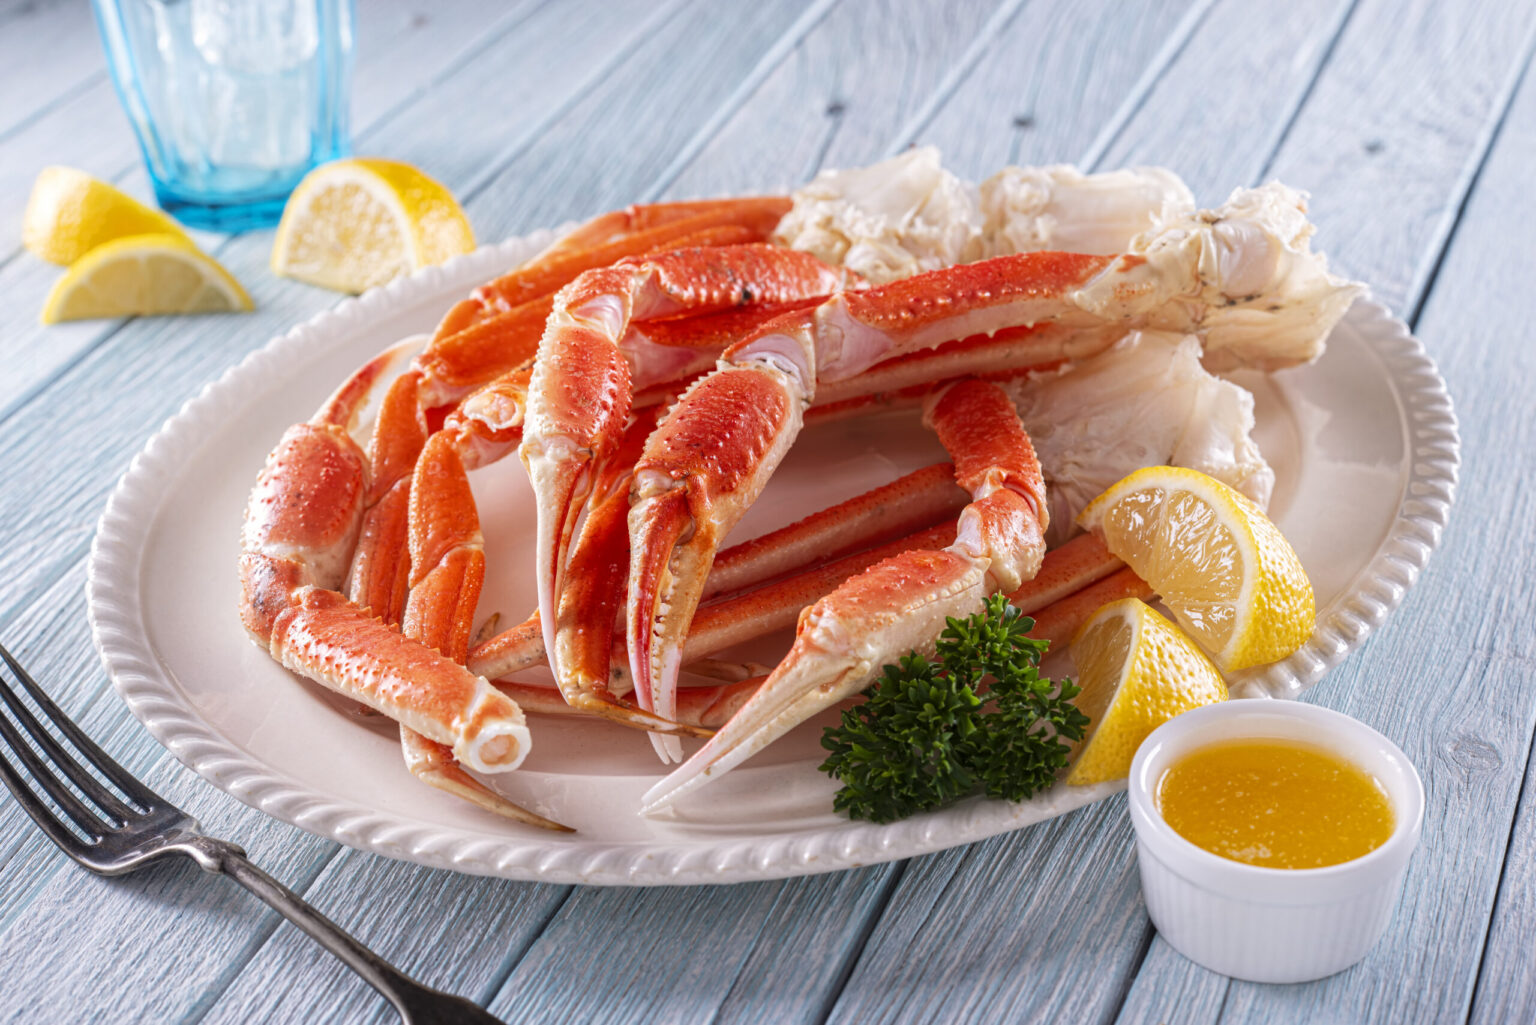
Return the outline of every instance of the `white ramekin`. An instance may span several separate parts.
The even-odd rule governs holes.
[[[1405,869],[1420,836],[1424,799],[1420,778],[1402,751],[1379,732],[1341,713],[1299,702],[1251,699],[1206,706],[1177,716],[1152,732],[1136,753],[1129,776],[1129,800],[1144,896],[1149,916],[1164,939],[1183,955],[1214,972],[1249,981],[1280,983],[1308,981],[1339,972],[1360,960],[1384,932],[1400,893]],[[1288,870],[1257,867],[1213,855],[1184,839],[1167,824],[1156,807],[1155,790],[1163,773],[1180,755],[1214,742],[1248,737],[1302,740],[1332,750],[1377,777],[1387,791],[1396,818],[1393,832],[1383,845],[1358,859],[1320,869]]]

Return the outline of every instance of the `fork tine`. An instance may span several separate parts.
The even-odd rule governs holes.
[[[55,844],[71,857],[78,861],[86,855],[88,848],[78,835],[69,830],[58,818],[53,809],[43,802],[27,784],[9,758],[0,753],[0,776],[7,788],[22,807]]]
[[[0,643],[0,655],[47,718],[94,767],[144,812],[163,800],[108,755],[66,714],[56,704],[4,646]],[[106,809],[124,817],[133,813],[119,798],[82,770],[68,752],[58,749],[61,758],[56,760],[77,784],[99,803],[110,802],[113,807]],[[14,701],[14,694],[0,677],[0,685],[7,703],[35,739],[45,744],[28,723],[37,721]],[[49,737],[47,743],[57,749],[57,744]],[[50,757],[54,757],[54,751],[45,745]]]
[[[6,680],[0,674],[0,696],[16,720],[47,759],[72,780],[79,789],[107,815],[119,821],[125,821],[133,812],[120,798],[87,771],[43,726],[22,702]],[[59,726],[59,719],[54,719],[55,726]],[[8,665],[14,661],[7,658]]]
[[[0,734],[16,756],[20,758],[30,772],[30,776],[80,829],[93,839],[101,836],[106,825],[101,816],[90,809],[42,760],[25,741],[10,719],[0,715]],[[0,758],[15,772],[15,764],[6,758]],[[57,818],[48,812],[49,818]],[[8,691],[7,686],[0,689]]]

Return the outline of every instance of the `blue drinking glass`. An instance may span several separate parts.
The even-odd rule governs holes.
[[[115,87],[134,128],[160,205],[188,225],[231,232],[275,224],[292,189],[312,167],[347,154],[354,0],[92,0]]]

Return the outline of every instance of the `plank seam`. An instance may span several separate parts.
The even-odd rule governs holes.
[[[450,80],[462,70],[463,65],[475,59],[487,50],[503,41],[506,36],[554,0],[538,0],[523,10],[514,12],[488,31],[482,41],[463,50],[420,86],[371,119],[368,125],[357,133],[357,140],[362,140],[381,130],[395,116],[423,98],[428,93]]]
[[[590,92],[649,40],[653,30],[672,18],[683,7],[683,0],[672,0],[659,6],[653,15],[638,27],[632,37],[577,85],[566,99],[549,110],[544,117],[529,125],[528,129],[515,139],[496,157],[490,160],[479,179],[473,179],[461,193],[461,204],[468,206],[487,188],[551,125],[587,97]]]
[[[1254,183],[1260,182],[1269,172],[1278,156],[1281,146],[1296,123],[1302,110],[1310,99],[1325,68],[1329,65],[1341,38],[1358,5],[1359,0],[1348,0],[1333,24],[1330,38],[1320,53],[1310,78],[1298,92],[1296,99],[1286,116],[1282,118],[1279,128],[1265,151],[1265,155],[1256,173],[1249,179]]]
[[[732,984],[718,1000],[708,1019],[709,1025],[715,1025],[720,1019],[721,1012],[730,999],[741,979],[742,973],[750,961],[760,942],[769,922],[778,908],[785,900],[789,886],[796,880],[786,878],[777,881],[779,885],[769,906],[758,921],[750,943],[739,945],[740,956],[736,963]]]
[[[871,937],[879,924],[910,864],[911,858],[898,862],[877,896],[876,902],[866,917],[840,968],[837,976],[828,988],[818,1013],[812,1020],[817,1025],[826,1025],[858,963],[861,959]]]
[[[892,144],[886,151],[885,157],[894,157],[913,144],[916,137],[960,86],[1022,8],[1024,0],[1005,0],[989,18],[956,62],[952,71],[941,80],[928,102],[924,104],[910,120],[897,131]]]
[[[239,977],[261,949],[268,943],[287,919],[253,895],[246,893],[247,898],[256,903],[267,920],[255,931],[250,939],[241,949],[244,957],[237,956],[193,1004],[181,1020],[181,1025],[195,1025],[203,1020]],[[307,895],[308,891],[337,857],[342,848],[339,844],[332,844],[323,856],[316,859],[312,869],[292,889],[300,895]],[[304,936],[305,942],[316,942]],[[230,885],[239,886],[231,880]]]
[[[821,138],[799,176],[799,182],[809,182],[820,171],[833,144],[841,132],[846,116],[846,108],[844,103],[834,97],[827,107],[825,113],[827,121]]]
[[[1204,0],[1189,9],[1176,25],[1131,89],[1128,95],[1091,144],[1080,160],[1081,166],[1092,170],[1102,161],[1109,148],[1146,102],[1157,82],[1187,44],[1202,20],[1214,4],[1215,0]]]
[[[1442,221],[1408,292],[1406,306],[1408,311],[1407,322],[1414,329],[1432,291],[1476,186],[1507,121],[1512,105],[1529,69],[1536,46],[1536,23],[1532,24],[1522,47],[1522,51],[1506,84],[1495,104],[1495,115],[1485,127],[1471,158],[1452,192],[1454,201]]]
[[[1132,962],[1128,965],[1119,986],[1119,991],[1113,1003],[1107,1007],[1104,1021],[1110,1022],[1118,1021],[1123,1012],[1125,1004],[1145,962],[1156,934],[1156,930],[1149,918],[1144,924]]]
[[[6,424],[9,420],[91,356],[122,331],[126,325],[138,319],[137,315],[118,319],[117,323],[57,366],[49,376],[36,382],[0,408],[0,425]]]
[[[552,904],[535,929],[529,930],[526,939],[519,947],[509,951],[498,965],[475,999],[483,1007],[487,1007],[501,992],[518,966],[546,931],[551,923],[569,901],[575,890],[574,885],[566,885],[560,899]]]
[[[10,126],[0,131],[0,145],[23,131],[55,109],[72,101],[99,84],[101,80],[107,77],[108,71],[103,66],[63,92],[58,94],[43,105]]]
[[[1509,862],[1509,854],[1521,817],[1521,811],[1526,803],[1533,762],[1536,758],[1536,730],[1532,730],[1532,742],[1528,747],[1521,785],[1503,849],[1504,854],[1494,892],[1494,900],[1489,910],[1487,922],[1479,954],[1471,992],[1468,998],[1464,1020],[1471,1023],[1475,1018],[1478,998],[1484,979],[1484,971],[1495,925],[1498,918],[1504,892],[1504,885]]]
[[[14,620],[27,612],[40,597],[54,586],[78,564],[88,557],[92,541],[89,537],[73,550],[58,560],[55,570],[30,588],[27,593],[19,597],[12,605],[0,612],[0,627],[4,627]],[[95,532],[93,527],[91,533],[92,538]]]
[[[651,187],[642,194],[642,202],[654,202],[688,167],[730,117],[734,115],[761,86],[778,66],[802,44],[807,34],[823,20],[838,0],[814,0],[763,55],[748,74],[716,110],[683,145],[671,162],[665,167]]]

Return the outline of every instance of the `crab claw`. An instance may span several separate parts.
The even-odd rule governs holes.
[[[775,367],[754,362],[704,377],[685,393],[673,414],[652,434],[636,467],[629,524],[631,542],[627,639],[638,704],[666,719],[676,719],[676,681],[683,645],[721,540],[753,503],[801,428],[799,381]],[[681,746],[674,738],[652,737],[663,760],[681,760]]]
[[[804,611],[792,650],[751,698],[697,754],[645,793],[641,815],[656,811],[740,764],[810,717],[863,690],[884,664],[894,661],[897,653],[930,647],[950,616],[967,615],[985,598],[986,560],[969,558],[952,550],[906,552],[871,567]]]
[[[539,605],[546,646],[559,676],[554,634],[556,605],[574,521],[594,485],[595,467],[608,457],[623,433],[633,405],[634,378],[625,340],[631,323],[678,316],[720,313],[750,304],[794,302],[829,292],[843,283],[844,275],[808,255],[765,245],[743,245],[718,248],[674,250],[585,272],[557,294],[530,380],[520,453],[531,477],[537,501],[537,564]]]
[[[956,480],[974,496],[958,518],[955,543],[940,551],[910,550],[883,561],[847,581],[803,612],[791,651],[748,702],[696,755],[645,794],[642,814],[653,811],[730,770],[808,718],[868,686],[881,667],[908,650],[931,651],[948,618],[967,616],[981,607],[988,592],[1013,591],[1039,571],[1044,551],[1043,532],[1047,522],[1044,487],[1036,454],[1007,396],[994,385],[969,379],[947,387],[929,397],[925,417],[955,461]]]
[[[680,723],[638,707],[611,692],[610,681],[613,629],[628,570],[627,512],[629,508],[627,488],[606,496],[589,510],[581,538],[572,555],[567,571],[568,583],[561,595],[556,637],[559,667],[557,685],[569,707],[657,733],[709,736],[712,731],[697,726]]]

